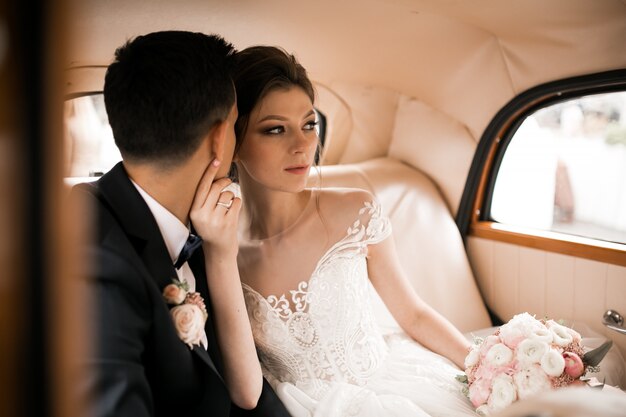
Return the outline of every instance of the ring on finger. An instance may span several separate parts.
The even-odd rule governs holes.
[[[235,182],[231,183],[223,189],[222,189],[221,193],[227,192],[231,192],[234,196],[234,197],[241,198],[241,193],[239,184]]]
[[[225,207],[227,210],[230,209],[233,203],[233,201],[232,199],[227,202],[225,202],[217,201],[216,205],[219,206]]]

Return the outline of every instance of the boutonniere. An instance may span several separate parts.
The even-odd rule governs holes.
[[[205,304],[201,295],[197,292],[189,292],[189,288],[188,283],[173,278],[173,283],[166,286],[163,291],[163,296],[168,304],[175,305],[170,311],[177,332],[182,341],[188,345],[190,349],[193,349],[193,345],[200,345],[202,339],[204,334],[204,327],[208,316]]]

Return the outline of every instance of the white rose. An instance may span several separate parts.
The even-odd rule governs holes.
[[[516,315],[506,324],[502,326],[502,328],[513,327],[524,330],[525,331],[537,327],[541,327],[543,326],[541,322],[529,314],[525,312],[526,313],[521,313]]]
[[[491,347],[491,348],[487,353],[485,358],[486,362],[495,366],[501,366],[510,363],[513,357],[513,352],[505,344],[499,343]]]
[[[192,348],[200,343],[204,334],[204,325],[205,321],[204,314],[198,306],[194,304],[183,304],[178,306],[173,307],[170,311],[172,315],[175,327],[178,334],[182,341]]]
[[[508,375],[500,375],[493,380],[492,391],[488,401],[489,410],[493,412],[501,410],[516,400],[517,394],[513,379]]]
[[[493,335],[489,335],[491,336],[486,337],[483,341],[479,346],[479,350],[482,356],[484,357],[492,346],[501,342],[501,340],[499,336]]]
[[[501,340],[508,346],[512,348],[516,348],[520,341],[526,337],[522,328],[514,326],[510,326],[501,328],[500,335]]]
[[[480,356],[480,352],[478,348],[473,347],[467,355],[464,361],[464,364],[466,369],[471,367],[478,363]]]
[[[543,356],[549,348],[548,344],[540,340],[536,339],[526,339],[518,345],[517,354],[517,360],[522,364],[529,364],[540,363]]]
[[[526,338],[530,337],[545,328],[541,322],[527,313],[523,313],[516,315],[507,323],[500,328],[500,336],[506,345],[512,348],[516,348],[519,343]]]
[[[549,328],[553,335],[553,342],[559,346],[566,346],[572,343],[573,337],[568,328],[554,322],[549,326]]]
[[[540,365],[534,364],[529,364],[529,365],[519,370],[513,377],[517,390],[518,395],[520,399],[523,399],[534,394],[542,392],[551,389],[551,384],[549,378],[543,370]]]
[[[560,376],[564,372],[565,363],[564,359],[561,353],[554,349],[549,349],[543,356],[540,361],[541,367],[545,373],[551,376],[556,377]]]
[[[553,341],[554,337],[552,331],[544,327],[540,327],[542,328],[537,328],[532,330],[528,338],[531,339],[543,342],[547,344],[551,344]]]
[[[581,334],[571,328],[567,327],[566,327],[568,331],[572,337],[574,342],[578,344],[579,343],[581,342]]]

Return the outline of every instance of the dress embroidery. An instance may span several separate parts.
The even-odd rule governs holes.
[[[368,377],[377,371],[386,353],[386,345],[375,324],[369,301],[366,257],[367,245],[380,242],[391,234],[391,226],[389,220],[381,215],[381,206],[374,202],[366,202],[358,212],[359,216],[346,231],[346,236],[331,247],[319,260],[309,280],[300,282],[297,289],[290,291],[291,305],[285,295],[264,297],[247,285],[243,284],[247,307],[255,340],[264,368],[277,380],[290,382],[303,389],[315,398],[319,398],[326,393],[329,382],[341,381],[359,385],[365,384]]]
[[[369,417],[476,417],[474,410],[455,378],[461,371],[446,359],[422,347],[403,332],[383,335],[376,324],[370,300],[370,288],[366,257],[368,245],[380,242],[391,234],[391,226],[388,218],[382,215],[380,206],[375,202],[366,202],[347,229],[344,237],[333,245],[320,259],[308,280],[300,282],[288,295],[265,297],[243,283],[245,300],[264,375],[286,405],[298,403],[288,411],[295,417],[344,417],[348,416]]]

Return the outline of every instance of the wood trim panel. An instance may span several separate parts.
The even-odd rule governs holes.
[[[626,245],[554,232],[507,225],[489,221],[479,221],[471,223],[470,230],[470,235],[483,238],[558,253],[617,265],[626,266]]]

